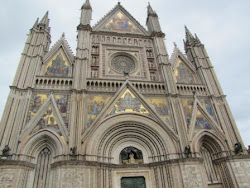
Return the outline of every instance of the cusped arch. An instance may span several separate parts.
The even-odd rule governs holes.
[[[97,128],[85,141],[83,146],[87,156],[97,156],[96,160],[103,162],[119,163],[119,157],[117,153],[120,153],[123,148],[130,146],[135,147],[141,150],[143,154],[146,163],[153,161],[167,160],[170,154],[176,153],[176,144],[171,138],[168,134],[158,123],[147,117],[134,114],[119,114],[107,119],[101,123]]]
[[[26,138],[28,140],[26,141],[25,139],[21,146],[21,153],[24,155],[30,156],[36,159],[41,150],[47,147],[51,152],[53,157],[63,154],[66,150],[66,144],[57,134],[50,130],[41,130]]]
[[[200,153],[201,146],[207,146],[205,147],[211,151],[209,152],[216,153],[221,153],[224,151],[226,151],[226,147],[224,143],[224,140],[226,140],[222,138],[218,135],[215,132],[206,130],[207,131],[202,131],[195,135],[195,136],[192,143],[193,151],[196,153]]]

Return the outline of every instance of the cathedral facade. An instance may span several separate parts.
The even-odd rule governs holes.
[[[165,35],[162,31],[157,14],[149,4],[147,12],[147,30],[119,3],[103,18],[95,26],[91,26],[92,8],[88,0],[81,7],[81,18],[78,27],[76,56],[72,52],[64,35],[50,48],[51,41],[48,12],[41,20],[37,20],[29,33],[1,120],[0,128],[0,187],[27,188],[187,188],[204,188],[208,187],[219,188],[250,188],[250,158],[245,148],[229,107],[204,46],[197,36],[192,34],[185,26],[186,38],[184,42],[185,54],[175,46],[172,56],[168,55],[164,40]]]

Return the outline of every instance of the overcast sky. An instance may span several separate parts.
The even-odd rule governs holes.
[[[237,1],[233,0],[211,0],[207,1],[195,0],[152,0],[151,4],[153,8],[158,14],[163,31],[166,35],[166,42],[169,55],[172,55],[173,46],[173,42],[176,42],[179,48],[184,52],[183,45],[183,40],[185,36],[184,25],[188,27],[192,33],[196,33],[206,48],[228,101],[245,144],[250,146],[250,76],[249,72],[250,68],[250,62],[249,58],[250,48],[250,24],[249,20],[250,14],[250,0],[244,0]],[[26,35],[38,16],[41,19],[48,9],[49,13],[52,39],[52,45],[59,39],[63,32],[65,32],[66,37],[74,53],[76,48],[76,27],[79,23],[80,13],[80,8],[85,0],[26,0],[1,1],[0,12],[0,22],[1,26],[0,35],[0,63],[1,67],[0,72],[0,116],[2,114],[9,91],[9,87],[12,83],[27,36]],[[121,4],[145,27],[146,15],[148,0],[121,0]],[[93,15],[92,26],[117,4],[118,0],[90,0],[93,10]]]

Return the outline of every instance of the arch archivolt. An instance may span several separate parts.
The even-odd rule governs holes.
[[[213,153],[219,153],[227,150],[225,145],[224,142],[225,138],[221,138],[221,136],[217,134],[213,131],[204,130],[198,133],[197,133],[193,139],[192,144],[193,152],[201,153],[200,152],[201,146],[204,145]]]
[[[97,156],[97,159],[92,158],[92,160],[97,160],[101,162],[106,162],[119,163],[119,155],[123,148],[131,146],[135,147],[141,150],[143,154],[143,159],[145,163],[156,161],[166,160],[166,157],[170,154],[176,153],[176,144],[162,127],[154,121],[146,117],[139,116],[134,114],[126,115],[127,116],[119,115],[115,116],[103,122],[98,126],[96,130],[92,132],[85,141],[83,145],[83,149],[87,155]]]
[[[20,153],[24,155],[33,157],[34,160],[37,160],[38,154],[39,156],[40,151],[46,147],[51,151],[53,157],[56,156],[63,154],[66,150],[66,144],[58,135],[58,134],[50,130],[41,130],[37,132],[30,136],[27,136],[26,139],[24,139],[21,145],[21,149]],[[31,161],[34,162],[36,161]]]

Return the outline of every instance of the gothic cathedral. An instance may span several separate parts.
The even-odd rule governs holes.
[[[147,14],[146,29],[119,3],[103,18],[94,26],[90,25],[92,10],[89,0],[86,0],[81,9],[81,18],[78,27],[76,56],[72,52],[64,35],[50,48],[51,41],[48,12],[41,20],[37,20],[31,29],[26,42],[0,124],[0,187],[25,188],[214,188],[250,188],[250,157],[247,153],[231,112],[205,48],[201,41],[185,27],[186,37],[184,42],[185,54],[175,46],[172,56],[168,55],[164,41],[165,35],[162,31],[157,14],[149,4]]]

